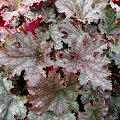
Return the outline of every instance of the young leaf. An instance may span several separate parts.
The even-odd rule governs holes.
[[[24,26],[26,30],[31,32],[32,34],[36,35],[35,30],[37,28],[38,28],[40,23],[42,19],[41,15],[40,17],[38,17],[34,20],[29,23],[24,23]]]
[[[16,116],[20,119],[24,119],[26,115],[27,110],[25,106],[23,105],[28,101],[23,97],[15,96],[13,95],[9,92],[12,87],[12,82],[8,80],[6,79],[8,78],[4,78],[3,79],[2,74],[0,74],[0,119],[3,120],[15,120],[14,117],[15,116]]]
[[[120,1],[119,0],[112,0],[110,3],[111,7],[114,9],[116,9],[117,14],[117,18],[120,18],[120,6],[118,4],[120,4]],[[117,4],[115,4],[115,1],[116,1]],[[114,1],[114,2],[113,3],[113,1]]]
[[[5,22],[0,14],[0,27],[4,27]]]
[[[113,3],[118,5],[119,7],[120,5],[120,1],[118,0],[112,0]]]

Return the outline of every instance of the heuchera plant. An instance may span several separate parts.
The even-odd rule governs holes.
[[[120,115],[120,0],[0,0],[0,120],[118,120]]]

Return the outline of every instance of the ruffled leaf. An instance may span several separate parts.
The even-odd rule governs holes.
[[[111,97],[108,111],[107,118],[110,118],[108,119],[107,120],[111,119],[114,120],[119,119],[120,103],[120,96],[114,96],[112,97]]]
[[[89,22],[96,20],[97,20],[104,15],[104,12],[103,12],[106,5],[108,1],[109,0],[103,0],[105,1],[100,0],[94,1],[96,0],[58,0],[55,2],[57,9],[58,7],[58,11],[61,13],[65,13],[66,17],[68,18],[72,17],[76,17],[77,19],[85,21],[87,20]]]
[[[109,59],[104,55],[103,54],[103,49],[106,49],[106,44],[101,35],[94,35],[94,37],[93,38],[88,35],[87,33],[83,32],[83,31],[79,25],[75,26],[74,26],[71,24],[63,24],[60,26],[62,31],[63,30],[67,32],[67,34],[65,38],[63,38],[63,41],[67,41],[68,45],[72,48],[65,49],[62,54],[62,56],[60,52],[60,55],[56,62],[55,62],[54,66],[60,66],[64,68],[69,72],[73,72],[76,73],[78,69],[80,72],[81,73],[79,78],[81,86],[82,85],[88,83],[89,81],[92,82],[94,89],[99,86],[101,86],[103,90],[107,89],[111,90],[112,88],[110,81],[107,81],[106,78],[111,75],[107,68],[105,69],[106,68],[102,68],[109,63],[110,63]]]
[[[59,31],[58,25],[54,25],[50,26],[49,30],[51,38],[53,39],[54,43],[55,50],[56,49],[61,49],[63,47],[62,44],[62,38],[64,35],[65,34],[61,33],[60,29]]]
[[[80,92],[81,95],[82,93],[81,99],[83,104],[86,104],[92,101],[95,101],[101,99],[105,99],[107,102],[109,100],[111,92],[110,94],[110,91],[106,92],[106,91],[101,90],[101,88],[97,88],[97,90],[95,90],[94,91],[93,86],[90,82],[89,84],[83,86],[83,88]]]
[[[118,41],[115,42],[117,43],[112,44],[111,42],[110,44],[110,49],[117,54],[119,54],[120,52],[120,38],[119,36]]]
[[[116,62],[115,63],[118,67],[119,69],[120,67],[120,52],[119,54],[113,53],[112,55],[112,59]]]
[[[15,33],[12,38],[13,38],[11,42],[9,42],[5,43],[4,47],[0,51],[0,65],[5,65],[9,68],[10,72],[10,75],[13,76],[16,74],[19,76],[22,70],[25,70],[26,74],[26,78],[35,73],[40,71],[43,72],[43,67],[50,66],[52,63],[52,61],[50,61],[50,58],[48,54],[50,51],[50,50],[46,48],[48,48],[48,44],[43,40],[45,40],[45,36],[44,35],[40,33],[40,36],[37,38],[36,38],[29,33],[27,34],[25,34],[21,32],[22,33]],[[44,50],[45,49],[47,50]]]
[[[69,103],[74,100],[75,100],[77,96],[77,91],[76,93],[77,87],[77,85],[76,80],[78,76],[77,75],[73,75],[67,76],[66,77],[65,81],[61,81],[60,78],[60,74],[59,74],[54,71],[53,71],[49,73],[48,78],[43,77],[39,79],[35,85],[34,83],[34,87],[28,80],[28,87],[29,93],[32,95],[27,96],[27,98],[33,106],[29,109],[36,112],[39,114],[41,114],[48,110],[53,111],[56,115],[60,115],[67,112],[69,107]],[[63,85],[64,82],[64,87]]]
[[[28,0],[30,1],[26,0],[22,0],[24,1],[22,3],[26,5],[30,5],[28,4],[32,5],[33,3],[37,3],[45,1],[48,1],[46,0]]]
[[[33,112],[29,112],[28,116],[29,120],[75,120],[75,116],[74,115],[70,113],[64,114],[60,116],[57,116],[50,111],[51,112],[47,112],[42,115],[43,116],[38,115]]]
[[[25,0],[7,0],[9,1],[5,0],[2,0],[1,4],[4,6],[6,6],[7,9],[4,8],[1,14],[3,18],[4,21],[5,19],[7,25],[10,21],[11,23],[11,21],[14,16],[18,16],[17,17],[21,15],[19,14],[23,14],[27,13],[27,8],[28,10],[27,6],[26,6],[21,3]]]
[[[84,106],[85,108],[85,112],[81,113],[80,111],[79,114],[79,120],[98,120],[96,119],[101,120],[103,119],[104,120],[107,114],[108,110],[108,106],[106,104],[104,99],[101,99],[97,101],[93,101],[93,105],[89,103]]]
[[[116,27],[117,29],[117,18],[116,11],[109,6],[106,8],[106,15],[103,19],[103,23],[102,21],[99,25],[99,28],[101,32],[101,34],[107,33],[108,34],[112,34],[112,33],[115,29]]]
[[[54,21],[55,19],[55,15],[56,17],[54,7],[50,5],[49,1],[44,1],[44,2],[40,4],[41,3],[37,4],[37,2],[34,6],[34,4],[30,7],[30,11],[27,11],[29,12],[25,15],[27,16],[31,19],[32,17],[34,19],[36,17],[36,13],[39,17],[41,15],[43,19],[44,20],[48,22],[49,21]]]
[[[22,119],[24,119],[26,116],[27,110],[25,106],[23,105],[28,101],[23,97],[15,96],[13,95],[9,92],[12,87],[12,82],[8,80],[6,79],[8,78],[3,78],[1,74],[0,75],[0,119],[3,120],[3,119],[6,120],[14,120],[14,116],[17,116],[17,118]]]
[[[89,65],[85,66],[84,67],[82,71],[81,69],[82,73],[81,73],[79,78],[80,82],[81,85],[86,84],[90,81],[91,82],[92,82],[94,90],[95,89],[98,87],[100,87],[104,90],[112,90],[112,85],[110,81],[106,79],[108,78],[107,77],[111,75],[111,74],[108,70],[103,68],[104,66],[105,65],[109,63],[109,62],[105,57],[101,57],[100,56],[93,58],[92,57],[88,60],[92,59],[90,60],[94,59],[94,62],[93,63],[89,63]]]

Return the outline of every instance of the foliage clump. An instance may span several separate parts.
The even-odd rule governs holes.
[[[44,0],[0,0],[0,119],[3,120],[115,120],[119,119],[120,111],[120,34],[120,5],[118,0]]]

